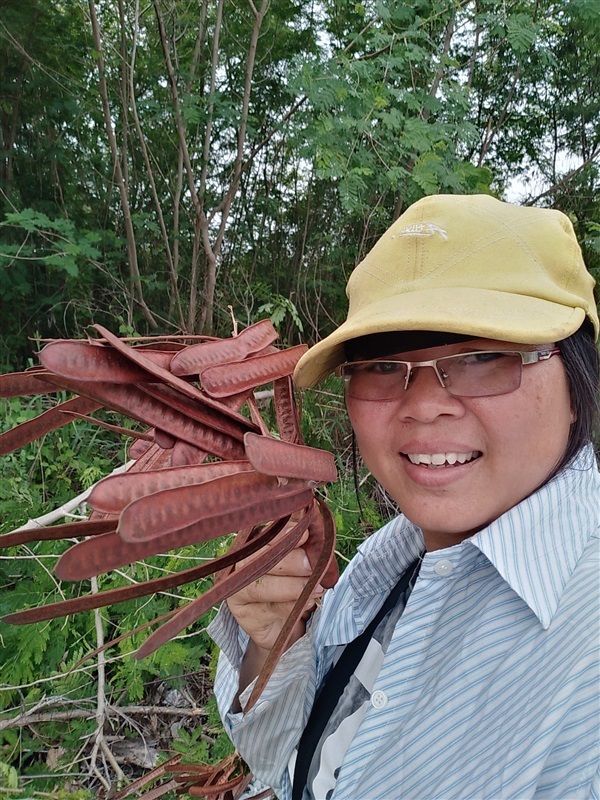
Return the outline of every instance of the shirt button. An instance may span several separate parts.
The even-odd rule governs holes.
[[[377,690],[373,692],[371,698],[371,702],[372,706],[376,709],[381,709],[385,707],[388,702],[388,698],[385,692]]]
[[[441,559],[435,563],[434,568],[435,573],[440,577],[444,577],[448,576],[452,573],[453,567],[452,562],[445,559]]]

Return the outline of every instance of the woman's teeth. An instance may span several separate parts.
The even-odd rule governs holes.
[[[406,454],[411,463],[418,465],[425,465],[429,467],[443,467],[455,465],[456,463],[463,464],[472,460],[480,455],[478,451],[472,451],[465,453],[459,453],[455,452],[424,454],[410,453]]]

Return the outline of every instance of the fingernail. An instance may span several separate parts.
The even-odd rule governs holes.
[[[317,585],[314,591],[314,594],[317,595],[322,595],[325,591],[325,589],[321,584]]]
[[[303,565],[305,570],[310,572],[312,569],[310,562],[307,555],[305,553],[304,558]]]

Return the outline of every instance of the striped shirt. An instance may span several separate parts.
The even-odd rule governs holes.
[[[426,554],[410,599],[396,627],[374,687],[372,704],[346,753],[330,800],[600,800],[600,477],[591,448],[586,448],[569,468],[477,534],[452,547]],[[209,630],[222,651],[214,687],[227,731],[256,775],[283,800],[291,798],[291,784],[286,768],[308,716],[317,689],[339,650],[366,627],[403,571],[418,555],[424,544],[419,530],[401,515],[365,541],[335,588],[326,593],[321,611],[313,615],[308,633],[284,655],[257,705],[247,714],[229,713],[237,688],[239,664],[248,640],[224,606]],[[250,690],[249,686],[241,697],[242,708]]]

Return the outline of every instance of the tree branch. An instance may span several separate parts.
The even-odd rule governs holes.
[[[161,236],[164,246],[169,270],[172,298],[172,302],[176,310],[177,319],[181,330],[185,332],[185,326],[178,283],[178,275],[163,214],[147,144],[142,128],[138,113],[135,94],[134,75],[137,46],[137,36],[139,28],[139,0],[136,0],[131,62],[128,75],[129,92],[132,115],[149,181],[154,205],[157,215]]]
[[[50,526],[53,523],[66,517],[73,517],[76,509],[83,505],[96,484],[94,484],[86,490],[57,508],[38,517],[29,520],[9,533]],[[132,460],[123,465],[119,466],[112,471],[109,475],[115,475],[126,471],[135,462]],[[86,515],[78,515],[77,519],[85,519]]]
[[[596,149],[592,153],[586,160],[582,162],[579,166],[568,172],[558,181],[541,193],[523,202],[523,205],[527,206],[536,204],[539,200],[566,188],[571,180],[581,173],[586,167],[600,159],[600,150]]]
[[[232,202],[238,191],[242,174],[250,100],[252,92],[252,81],[260,32],[269,4],[269,0],[263,0],[258,12],[250,0],[249,1],[255,18],[248,50],[245,75],[240,122],[237,139],[237,150],[230,187],[223,197],[220,225],[211,253],[207,253],[207,278],[205,290],[205,301],[203,311],[202,328],[212,329],[212,318],[214,295],[216,284],[216,256],[220,252]]]
[[[136,299],[147,322],[152,328],[156,328],[157,324],[145,302],[143,296],[137,256],[136,240],[126,186],[121,166],[116,138],[113,126],[109,102],[101,37],[96,11],[95,0],[88,0],[94,47],[97,54],[97,61],[99,77],[99,89],[106,130],[113,162],[113,168],[119,191],[126,235],[129,266],[130,272],[130,290],[132,299]]]
[[[0,720],[0,731],[51,722],[66,722],[77,719],[93,719],[96,715],[96,711],[89,709],[78,708],[64,711],[51,711],[43,713],[23,713],[11,718]],[[202,708],[177,708],[166,706],[153,706],[134,705],[118,708],[107,704],[105,710],[107,718],[119,717],[125,715],[134,716],[159,715],[175,717],[197,718],[206,713]],[[202,738],[210,742],[214,741],[208,736],[202,733]]]

